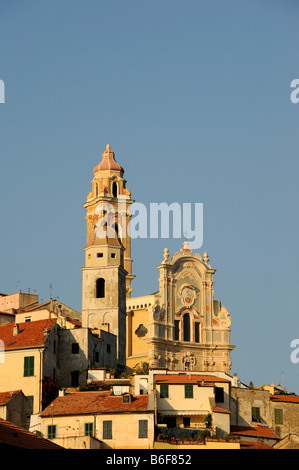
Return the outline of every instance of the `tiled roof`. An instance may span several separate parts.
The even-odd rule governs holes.
[[[240,440],[240,448],[245,450],[246,449],[273,449],[273,447],[269,445],[262,442],[254,442]]]
[[[51,330],[57,319],[48,319],[46,320],[42,320],[29,322],[19,323],[17,324],[19,328],[19,333],[14,336],[13,333],[13,329],[15,325],[15,322],[13,322],[0,326],[0,339],[4,342],[4,346],[5,350],[9,350],[21,348],[26,347],[31,347],[42,346],[44,342],[47,337],[47,334],[43,334],[48,330]]]
[[[299,396],[293,395],[272,395],[271,394],[270,399],[272,402],[284,402],[295,403],[299,403]]]
[[[27,449],[63,449],[57,445],[46,439],[40,437],[30,432],[11,423],[0,418],[0,448],[6,446]]]
[[[131,403],[122,403],[122,396],[113,396],[111,391],[93,391],[91,392],[76,392],[67,394],[64,396],[56,398],[41,414],[41,416],[55,416],[89,414],[92,413],[130,412],[147,411],[148,409],[148,395],[140,395],[133,398]]]
[[[212,406],[212,411],[214,412],[225,413],[229,414],[232,413],[228,410],[220,407],[214,406],[213,408]]]
[[[231,426],[231,432],[235,434],[247,436],[269,438],[278,439],[277,435],[273,433],[273,432],[270,428],[266,427],[259,427],[239,426]]]
[[[12,391],[0,392],[0,405],[5,405],[15,396],[22,391],[20,390],[14,390],[16,391]]]
[[[40,304],[35,304],[32,306],[21,310],[25,311],[23,312],[28,312],[33,311],[39,309],[40,309],[45,306],[51,303],[51,301],[47,301],[45,302],[44,302]]]
[[[216,376],[200,375],[192,375],[188,374],[184,375],[166,374],[161,375],[156,375],[156,383],[163,384],[195,384],[204,382],[205,386],[211,385],[212,386],[217,382],[227,383],[231,382],[227,379],[221,378]]]

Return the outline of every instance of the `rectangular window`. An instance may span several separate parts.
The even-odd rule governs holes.
[[[72,354],[78,354],[79,352],[79,344],[77,342],[73,342],[75,343],[72,343]]]
[[[219,403],[224,403],[224,391],[223,387],[218,387],[216,385],[214,390],[215,392],[215,401]]]
[[[185,398],[193,398],[193,385],[189,384],[186,384],[185,387]]]
[[[32,396],[26,396],[27,400],[26,407],[26,416],[28,417],[32,415],[33,413],[33,403],[34,397]]]
[[[148,421],[146,420],[139,420],[139,438],[148,438]]]
[[[160,398],[169,398],[169,388],[168,384],[161,384],[160,387]]]
[[[111,253],[111,258],[116,258],[116,254],[115,253]]]
[[[103,421],[103,439],[112,439],[112,421]]]
[[[93,423],[85,423],[85,436],[93,436]]]
[[[195,335],[195,342],[199,343],[200,342],[199,337],[199,325],[201,324],[197,323],[194,323]]]
[[[275,419],[275,424],[283,424],[283,409],[274,409]]]
[[[103,258],[103,253],[97,253],[97,257],[101,258],[102,256]]]
[[[258,407],[252,407],[252,421],[255,422],[260,422],[260,408]]]
[[[107,344],[107,353],[110,353],[111,351],[111,345],[109,344]]]
[[[56,425],[48,425],[47,431],[47,435],[48,439],[52,439],[56,438]]]
[[[34,356],[29,356],[31,357],[24,357],[24,377],[34,376]]]
[[[72,371],[71,374],[71,387],[78,387],[79,385],[79,371]]]
[[[180,329],[180,322],[179,320],[175,320],[175,327],[174,338],[175,340],[179,340],[180,338],[179,339]]]

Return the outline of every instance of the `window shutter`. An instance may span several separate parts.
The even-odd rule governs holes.
[[[34,356],[29,356],[31,357],[25,357],[24,360],[24,376],[26,377],[35,375],[34,374]]]
[[[275,424],[283,424],[283,410],[281,409],[274,409],[275,417]]]
[[[27,400],[26,409],[26,416],[28,417],[33,414],[33,401],[34,397],[32,396],[26,396]]]
[[[147,438],[148,436],[148,421],[146,420],[139,420],[139,438]]]
[[[103,421],[103,439],[112,439],[112,421]]]
[[[187,384],[185,386],[185,398],[193,398],[193,385]]]
[[[160,387],[160,397],[163,398],[169,398],[169,391],[168,384],[161,384]]]
[[[56,438],[56,425],[49,425],[48,428],[48,439],[52,439]]]
[[[92,436],[93,434],[93,423],[85,423],[85,436]]]

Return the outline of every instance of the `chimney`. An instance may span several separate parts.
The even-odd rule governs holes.
[[[13,328],[13,336],[17,336],[19,333],[19,325],[17,324],[15,324]]]
[[[59,392],[59,397],[61,397],[65,396],[65,389],[60,389]]]
[[[235,374],[234,372],[233,377],[232,386],[235,387],[239,387],[240,385],[240,381],[236,372]]]

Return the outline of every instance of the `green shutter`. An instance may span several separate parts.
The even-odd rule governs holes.
[[[27,397],[26,410],[26,416],[28,417],[33,414],[33,403],[34,397],[32,396],[27,396],[26,399]]]
[[[48,425],[48,439],[54,439],[56,436],[56,425]]]
[[[160,387],[160,398],[169,398],[169,391],[168,384],[161,384]]]
[[[34,356],[29,356],[31,357],[24,357],[24,376],[26,377],[33,376],[34,374]]]
[[[275,424],[283,424],[283,409],[274,409],[275,417]]]
[[[112,439],[112,421],[103,421],[103,439]]]
[[[193,398],[193,385],[187,384],[185,386],[185,398]]]
[[[85,423],[85,436],[93,436],[93,423]]]
[[[252,407],[252,421],[255,422],[259,422],[260,420],[260,408],[256,407]]]
[[[148,436],[148,421],[146,420],[139,420],[139,438],[147,438]]]

